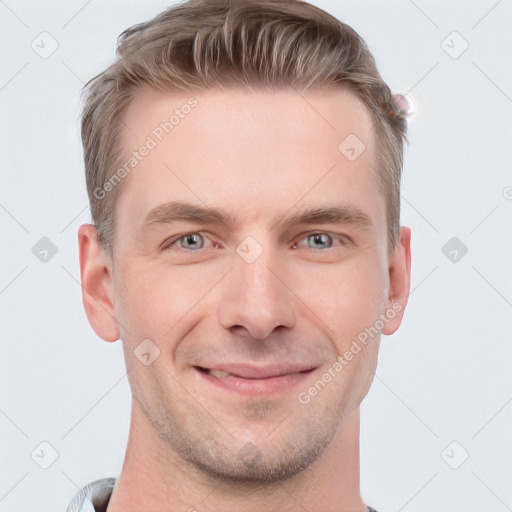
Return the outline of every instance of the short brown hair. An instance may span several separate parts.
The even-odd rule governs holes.
[[[189,0],[183,3],[172,6],[150,20],[127,29],[118,38],[117,59],[111,66],[88,82],[83,91],[84,102],[81,125],[87,188],[93,222],[98,231],[98,239],[111,255],[115,221],[115,206],[124,182],[106,191],[105,187],[121,164],[120,137],[123,114],[139,88],[148,85],[162,91],[204,89],[211,86],[255,85],[271,88],[286,86],[302,91],[336,85],[348,87],[363,101],[372,116],[376,132],[377,172],[379,184],[386,200],[389,247],[394,247],[398,237],[400,218],[400,185],[403,162],[403,142],[406,138],[407,122],[393,107],[391,91],[378,72],[374,59],[363,39],[350,27],[317,7],[300,0]]]

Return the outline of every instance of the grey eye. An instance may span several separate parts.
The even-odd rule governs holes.
[[[192,234],[187,234],[178,239],[178,242],[180,242],[182,247],[186,249],[193,249],[202,248],[204,244],[202,235],[191,233]]]
[[[331,244],[332,240],[330,236],[326,234],[312,234],[307,237],[308,241],[312,240],[314,244],[320,244],[315,246],[315,245],[309,247],[316,248],[321,248],[326,247],[326,244]]]

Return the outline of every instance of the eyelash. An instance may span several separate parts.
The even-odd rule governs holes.
[[[302,236],[298,241],[299,242],[312,236],[319,235],[328,235],[333,241],[338,240],[342,246],[347,245],[351,241],[345,236],[327,232],[313,231],[315,232],[308,233]],[[204,233],[199,231],[197,232],[190,232],[178,235],[175,236],[165,241],[161,246],[161,250],[164,251],[170,249],[175,243],[183,239],[188,236],[195,235],[200,235],[208,240],[208,238]],[[183,248],[177,248],[180,250],[191,253],[198,252],[200,251],[200,249],[194,250]],[[311,250],[316,251],[324,252],[328,249],[332,249],[335,247],[329,247],[325,249],[317,249],[311,248]],[[297,247],[297,242],[293,242],[294,249],[298,248]],[[214,243],[214,247],[220,244]]]

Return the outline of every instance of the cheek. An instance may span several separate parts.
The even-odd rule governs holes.
[[[199,272],[196,265],[165,266],[164,262],[133,260],[119,265],[115,282],[115,313],[125,338],[132,337],[135,341],[149,338],[156,341],[173,338],[187,332],[212,295],[207,296],[216,286],[226,269],[216,266],[208,271]],[[345,343],[373,324],[381,311],[386,288],[386,276],[377,255],[370,251],[336,264],[313,264],[308,268],[297,268],[289,274],[290,287],[298,299],[290,298],[295,304],[298,314],[307,318],[330,338]],[[210,305],[209,310],[218,307],[219,303]],[[222,297],[218,296],[217,301],[221,301]]]
[[[348,343],[367,327],[373,325],[383,309],[387,290],[386,277],[379,265],[370,256],[363,265],[361,260],[350,262],[335,266],[318,267],[315,272],[302,274],[298,279],[297,294],[322,322],[322,329],[329,337],[342,345]]]
[[[136,340],[149,338],[158,343],[159,340],[168,339],[172,330],[180,331],[184,329],[189,321],[193,316],[194,309],[200,304],[202,298],[215,284],[219,280],[217,276],[205,277],[192,267],[178,266],[174,268],[167,267],[163,269],[162,264],[154,264],[150,262],[142,263],[135,262],[120,267],[115,289],[116,297],[116,317],[122,325],[121,329],[125,332],[125,336]]]

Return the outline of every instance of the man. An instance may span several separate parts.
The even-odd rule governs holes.
[[[130,434],[121,475],[91,483],[77,494],[67,510],[83,510],[88,499],[97,511],[119,512],[208,511],[215,512],[294,511],[363,512],[369,510],[359,493],[359,406],[374,379],[381,333],[391,335],[400,325],[410,289],[410,229],[400,226],[400,181],[406,124],[364,43],[354,30],[317,8],[300,1],[252,1],[190,0],[122,33],[116,62],[87,85],[82,126],[87,185],[94,225],[82,225],[78,233],[84,308],[93,330],[106,342],[122,341],[132,399]]]

